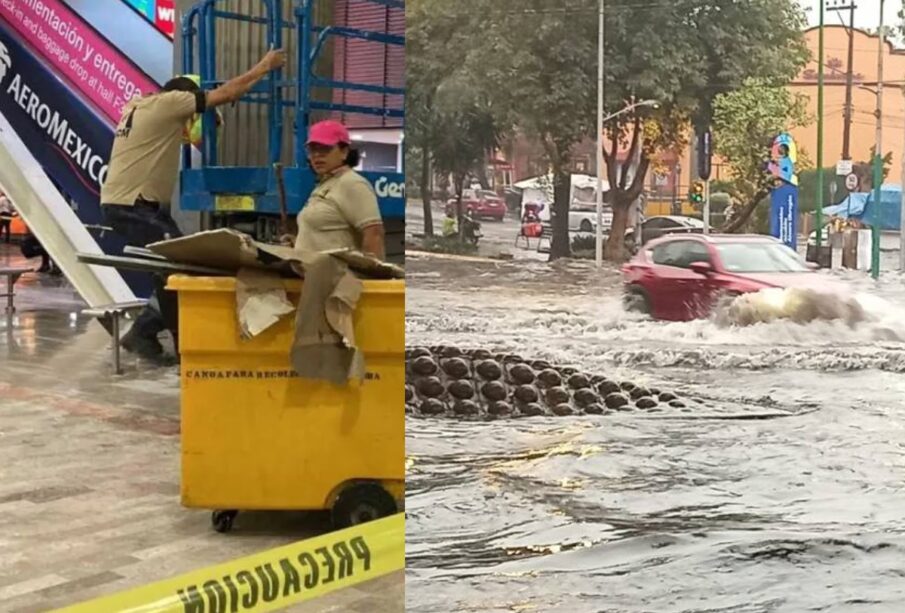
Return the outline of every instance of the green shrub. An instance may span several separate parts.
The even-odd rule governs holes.
[[[596,250],[596,235],[578,234],[571,241],[571,248],[572,252],[585,251],[589,250],[593,252]]]
[[[578,259],[593,259],[596,255],[596,235],[579,234],[572,238],[570,246],[571,248],[572,257]]]
[[[478,250],[477,246],[470,243],[460,242],[457,237],[432,236],[423,238],[422,247],[425,251],[436,253],[444,253],[458,255],[471,255],[476,254]]]

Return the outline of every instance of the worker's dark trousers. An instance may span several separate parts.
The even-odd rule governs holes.
[[[155,203],[141,201],[132,206],[106,205],[102,206],[107,224],[131,246],[143,247],[155,242],[184,236],[166,209]],[[134,329],[139,336],[151,339],[156,339],[157,334],[166,328],[178,339],[178,311],[176,293],[165,290],[167,277],[163,275],[155,275],[154,297],[157,303],[156,308],[152,303],[140,313],[134,325]]]

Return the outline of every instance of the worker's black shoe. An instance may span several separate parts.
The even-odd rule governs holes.
[[[163,353],[156,357],[145,358],[150,362],[159,367],[168,367],[179,366],[181,362],[179,356],[175,356],[169,353]]]
[[[163,347],[157,339],[140,336],[135,332],[135,326],[121,339],[120,344],[125,350],[138,355],[141,357],[157,361],[163,354]]]

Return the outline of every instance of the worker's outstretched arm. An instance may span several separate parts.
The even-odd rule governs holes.
[[[270,72],[281,68],[286,62],[286,53],[281,49],[269,51],[259,62],[256,66],[244,74],[229,80],[218,88],[207,93],[206,98],[206,107],[210,109],[239,99]]]

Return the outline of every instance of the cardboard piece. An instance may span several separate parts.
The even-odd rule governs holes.
[[[362,380],[365,372],[363,356],[355,345],[353,316],[361,291],[361,277],[376,279],[404,278],[404,269],[353,250],[336,250],[323,253],[297,250],[293,248],[259,243],[242,233],[228,229],[219,229],[150,244],[146,249],[175,263],[226,270],[237,274],[237,312],[240,334],[247,339],[263,332],[289,313],[296,309],[296,329],[290,360],[301,377],[325,380],[341,385],[351,380]],[[305,277],[308,272],[298,309],[288,301],[285,290],[278,282],[280,274]]]
[[[275,270],[285,274],[295,276],[291,263],[303,263],[306,255],[293,248],[256,242],[244,233],[229,229],[219,229],[154,243],[147,246],[148,250],[166,258],[169,262],[209,267],[224,270],[237,271],[241,268],[253,268]],[[325,252],[346,262],[352,270],[366,278],[379,279],[404,278],[404,270],[400,267],[353,250],[334,250]]]
[[[280,318],[294,311],[296,307],[290,302],[279,277],[275,274],[249,268],[238,270],[236,292],[240,336],[247,340],[256,336],[278,322]]]
[[[295,336],[290,355],[293,368],[301,377],[329,381],[337,385],[344,385],[350,380],[363,380],[365,373],[364,356],[355,343],[353,316],[362,291],[362,281],[350,272],[346,263],[327,254],[307,253],[305,262],[307,278],[303,288],[296,317]]]
[[[233,271],[237,271],[241,268],[267,268],[257,257],[256,243],[246,234],[228,229],[218,229],[153,243],[147,246],[148,250],[164,257],[171,262],[216,268]]]

